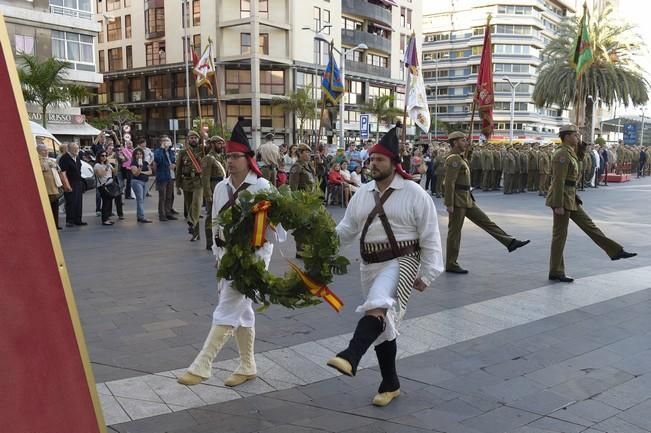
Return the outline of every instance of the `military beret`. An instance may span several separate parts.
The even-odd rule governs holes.
[[[297,149],[297,151],[308,150],[306,151],[311,151],[311,150],[310,146],[304,143],[299,143]]]
[[[574,125],[572,124],[570,124],[566,125],[560,126],[559,133],[568,132],[578,132],[578,128]]]
[[[214,135],[216,136],[212,136],[206,141],[211,142],[225,142],[225,140],[220,136]]]
[[[274,132],[268,132],[268,133],[264,135],[265,139],[269,139],[270,140],[274,138],[275,136]]]
[[[189,132],[188,130],[188,138],[191,135],[196,135],[194,136],[200,137],[199,133],[194,130],[190,130]]]
[[[454,131],[448,135],[448,140],[452,140],[462,138],[466,138],[466,134],[460,131]]]

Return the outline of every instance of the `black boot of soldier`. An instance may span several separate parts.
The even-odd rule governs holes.
[[[328,361],[327,365],[332,367],[344,374],[350,376],[354,376],[361,358],[376,339],[384,331],[385,325],[384,318],[370,315],[365,315],[358,323],[356,329],[347,349],[339,353]]]
[[[373,404],[377,406],[386,406],[395,398],[400,394],[400,384],[396,369],[396,360],[397,350],[396,339],[390,341],[386,341],[375,347],[375,349],[382,377],[382,381],[378,390],[378,394],[376,394],[373,400]]]

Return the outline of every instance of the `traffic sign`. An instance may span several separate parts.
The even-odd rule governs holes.
[[[169,119],[169,129],[173,131],[179,130],[178,129],[178,119]]]
[[[124,125],[123,126],[123,132],[128,133],[132,130],[131,129],[130,125],[126,124]]]
[[[360,138],[363,140],[367,140],[369,137],[369,131],[370,127],[369,120],[369,114],[361,114],[360,117]]]
[[[127,133],[123,134],[123,139],[126,141],[130,141],[131,139],[131,135],[130,133]]]

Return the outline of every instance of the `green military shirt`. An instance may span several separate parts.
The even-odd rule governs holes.
[[[289,185],[292,190],[310,190],[313,188],[316,181],[316,177],[312,165],[309,161],[299,161],[294,164],[290,170],[289,179]]]
[[[502,156],[499,150],[494,150],[491,151],[491,152],[493,159],[493,169],[496,171],[501,171],[503,170],[502,163]]]
[[[530,171],[535,171],[539,170],[539,165],[538,167],[539,162],[538,153],[536,150],[531,149],[528,153],[528,167]]]
[[[564,208],[571,211],[577,210],[578,206],[576,200],[576,184],[579,178],[579,161],[573,149],[569,146],[564,144],[555,150],[551,158],[551,173],[552,179],[551,184],[546,201],[547,206],[553,208]]]
[[[445,160],[445,196],[444,203],[446,207],[472,208],[475,204],[470,193],[471,178],[470,177],[470,168],[467,162],[463,156],[457,153],[451,153]]]
[[[510,151],[505,152],[503,163],[503,169],[504,173],[509,174],[514,174],[515,172],[516,165],[515,160],[516,154],[514,157],[514,151],[512,150]]]
[[[487,171],[495,170],[494,169],[493,160],[491,151],[487,149],[483,149],[481,152],[481,160],[482,170]]]
[[[550,160],[549,156],[547,152],[541,151],[539,155],[538,162],[538,168],[540,172],[540,173],[548,175],[550,174]]]
[[[176,178],[180,188],[189,191],[197,190],[202,187],[200,170],[196,168],[187,152],[188,148],[184,148],[179,153],[177,157]],[[203,152],[201,146],[196,146],[191,149],[199,165],[203,157]]]
[[[522,174],[527,174],[528,172],[528,162],[529,158],[528,157],[528,153],[525,151],[521,151],[520,154],[520,171],[518,171]]]
[[[225,178],[226,176],[225,168],[218,159],[218,153],[212,151],[202,159],[201,163],[202,165],[202,169],[201,178],[203,189],[204,198],[209,201],[212,201],[214,189],[218,182]]]

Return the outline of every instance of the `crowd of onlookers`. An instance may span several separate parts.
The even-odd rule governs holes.
[[[115,215],[120,220],[124,219],[124,200],[135,200],[138,223],[152,223],[145,215],[144,202],[158,179],[167,186],[163,192],[157,187],[159,199],[165,201],[161,221],[176,219],[173,204],[175,148],[167,136],[163,136],[150,148],[145,138],[121,142],[112,131],[103,132],[95,138],[91,148],[81,152],[76,143],[63,144],[54,160],[48,153],[49,149],[43,144],[36,145],[57,228],[61,228],[58,219],[60,202],[65,204],[66,226],[82,226],[88,223],[82,219],[82,194],[89,189],[95,188],[95,211],[104,226],[113,225]],[[472,187],[487,190],[503,190],[505,194],[536,190],[544,196],[550,180],[550,160],[554,145],[541,145],[537,144],[515,146],[475,144],[467,156],[471,169]],[[327,205],[345,206],[361,185],[371,180],[368,155],[368,150],[375,142],[369,139],[366,143],[349,146],[346,150],[319,145],[312,155],[311,162]],[[608,183],[607,173],[631,173],[644,176],[650,173],[648,150],[642,147],[625,146],[621,144],[612,148],[604,145],[587,147],[581,155],[583,176],[580,185],[596,187],[601,182]],[[412,177],[435,197],[442,197],[445,172],[445,160],[450,148],[444,141],[427,144],[401,146],[401,165]],[[287,183],[292,166],[298,162],[297,145],[280,144],[275,183],[279,186]],[[94,176],[82,176],[82,166],[91,166]],[[156,171],[157,165],[166,165],[164,170]],[[160,153],[156,163],[154,152]],[[224,152],[223,142],[218,152]],[[154,183],[149,181],[155,175]]]

